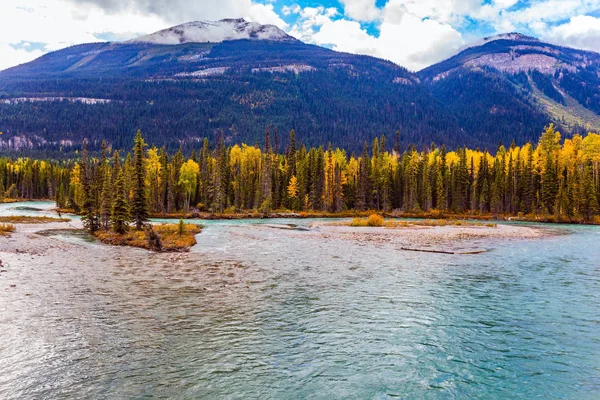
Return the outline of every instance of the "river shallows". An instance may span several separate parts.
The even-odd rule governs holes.
[[[594,399],[600,394],[600,229],[596,227],[553,226],[568,234],[532,240],[495,241],[488,244],[490,252],[477,255],[442,255],[396,251],[386,245],[324,239],[313,232],[284,230],[243,221],[208,222],[193,255],[156,255],[137,249],[109,248],[94,244],[61,242],[51,237],[33,238],[48,247],[60,242],[66,249],[45,248],[43,254],[3,254],[0,240],[0,258],[11,258],[6,273],[0,273],[0,398],[259,398],[263,399],[312,398],[553,398]],[[269,221],[268,224],[285,224],[291,221]]]

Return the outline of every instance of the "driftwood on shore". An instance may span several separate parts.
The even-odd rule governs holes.
[[[458,252],[454,251],[436,250],[424,249],[420,249],[408,248],[402,247],[401,250],[407,251],[420,252],[433,253],[442,254],[463,255],[480,254],[486,252],[488,251],[484,249],[470,251]]]

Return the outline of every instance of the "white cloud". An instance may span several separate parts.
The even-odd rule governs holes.
[[[326,8],[322,6],[317,7],[307,7],[294,9],[294,13],[298,15],[298,21],[288,33],[292,36],[300,40],[311,43],[315,42],[313,37],[316,33],[318,28],[332,21],[332,18],[336,16],[338,13],[337,9],[333,8]]]
[[[548,27],[569,18],[585,14],[600,7],[600,0],[538,0],[526,3],[526,7],[519,7],[517,0],[496,0],[491,4],[483,5],[478,12],[473,15],[476,19],[489,22],[499,34],[510,31],[529,31],[538,36],[544,36],[547,32]]]
[[[259,1],[247,0],[161,0],[62,0],[78,6],[82,6],[82,9],[91,6],[102,9],[107,15],[126,15],[137,14],[157,17],[167,26],[179,24],[196,20],[214,20],[226,18],[237,18],[242,17],[250,19],[259,19],[264,23],[272,23],[281,27],[285,26],[285,22],[275,12],[272,4]]]
[[[345,15],[350,18],[360,21],[370,21],[374,20],[378,18],[381,11],[376,7],[375,0],[339,0],[344,7]]]
[[[128,38],[142,32],[157,30],[165,27],[163,22],[156,17],[132,14],[128,15],[108,15],[99,7],[89,6],[84,10],[79,6],[59,0],[3,0],[0,4],[0,68],[4,68],[33,60],[46,52],[59,49],[80,43],[101,41],[102,34],[111,34]],[[29,47],[25,46],[14,49],[15,45],[22,43],[34,43],[38,45]]]
[[[339,0],[339,8],[318,6],[301,8],[294,0],[276,11],[272,0],[0,0],[0,68],[28,61],[46,52],[75,44],[113,38],[124,40],[188,21],[243,17],[252,21],[277,25],[293,36],[307,42],[329,46],[338,50],[373,55],[388,59],[415,70],[449,56],[459,49],[466,38],[474,38],[482,27],[489,33],[490,28],[497,33],[519,31],[561,44],[600,51],[600,18],[584,15],[600,8],[600,0],[386,0],[383,6],[374,0]],[[295,21],[289,27],[281,16]],[[14,46],[20,43],[33,43],[33,46]]]
[[[464,16],[472,14],[478,10],[480,6],[480,0],[389,0],[384,9],[385,13],[389,14],[393,12],[407,13],[421,19],[431,19],[443,23],[460,23]]]
[[[288,16],[292,14],[298,14],[300,13],[302,9],[298,5],[288,6],[287,5],[282,7],[282,13],[284,16]]]
[[[200,2],[191,2],[176,0],[169,3],[159,2],[165,8],[170,5],[172,10],[160,16],[162,8],[157,6],[148,10],[133,7],[135,2],[111,1],[43,0],[0,0],[0,69],[30,61],[49,51],[61,49],[75,44],[102,41],[107,37],[124,40],[166,28],[180,22],[202,19],[208,20],[229,17],[244,17],[252,21],[276,25],[283,29],[288,29],[287,25],[274,10],[273,4],[254,3],[250,0],[204,0]],[[15,49],[14,45],[25,42],[40,44],[30,49],[26,47]],[[182,13],[183,5],[188,5],[186,13]],[[144,0],[149,7],[153,1]]]
[[[41,50],[36,50],[16,49],[5,43],[0,43],[0,71],[10,67],[28,62],[33,60],[39,57],[45,53]]]
[[[256,22],[263,24],[271,24],[279,27],[284,30],[288,28],[288,24],[284,22],[278,14],[274,11],[274,7],[272,4],[268,4],[252,3],[249,10],[245,16],[248,20]]]
[[[312,36],[312,40],[316,43],[322,45],[332,45],[334,50],[338,51],[363,54],[381,57],[377,44],[377,39],[370,35],[364,30],[363,30],[358,22],[341,19],[339,20],[326,22],[319,31]]]
[[[322,14],[324,10],[305,9],[300,13],[303,17],[298,24],[294,26],[293,33],[298,38],[320,45],[331,46],[334,50],[346,52],[370,55],[390,60],[412,70],[419,70],[435,62],[441,61],[455,53],[463,44],[462,35],[449,24],[440,22],[430,18],[423,18],[410,13],[406,7],[406,2],[390,1],[381,12],[381,19],[379,23],[379,36],[373,36],[360,26],[360,22],[343,19],[335,20]]]
[[[553,27],[548,32],[544,37],[544,39],[558,44],[600,52],[600,18],[582,15],[571,18],[567,23]]]

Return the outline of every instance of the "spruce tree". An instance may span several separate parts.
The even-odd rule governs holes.
[[[107,146],[105,141],[102,141],[101,152],[101,162],[100,171],[101,183],[100,206],[100,225],[104,230],[108,230],[109,226],[112,203],[111,197],[113,189],[111,182],[111,178],[110,167],[107,158]]]
[[[598,199],[594,190],[593,170],[591,165],[587,165],[584,170],[583,179],[582,187],[583,185],[583,197],[581,215],[588,221],[592,219],[592,217],[598,213],[599,206]]]
[[[370,208],[371,202],[370,182],[371,168],[371,162],[369,156],[367,143],[365,142],[363,146],[363,150],[362,155],[359,161],[359,175],[357,185],[356,205],[358,210],[365,210]]]
[[[93,169],[89,161],[87,149],[87,141],[84,141],[83,146],[81,164],[81,175],[80,180],[82,185],[83,199],[83,203],[82,208],[83,214],[81,219],[84,227],[92,234],[98,230],[99,226],[97,196],[97,192],[96,188],[97,184],[93,178]]]
[[[260,211],[266,213],[270,212],[272,208],[272,173],[271,169],[272,159],[272,152],[269,127],[267,126],[266,130],[264,151],[261,178],[261,190],[259,203],[260,205]]]
[[[558,175],[556,170],[556,166],[553,160],[552,154],[548,153],[546,156],[546,162],[542,177],[542,202],[545,209],[548,214],[554,214],[554,208],[559,189]]]
[[[145,144],[139,129],[135,138],[135,143],[133,151],[134,155],[134,170],[132,207],[131,208],[133,220],[137,230],[141,230],[145,222],[148,221],[148,216],[145,179],[144,150]]]
[[[113,231],[119,234],[124,234],[128,229],[128,223],[130,220],[130,216],[128,204],[126,198],[124,184],[124,175],[123,170],[119,170],[117,173],[113,189],[114,198],[111,211],[110,221]]]

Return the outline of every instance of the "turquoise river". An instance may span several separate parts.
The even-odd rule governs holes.
[[[325,240],[309,230],[284,230],[291,222],[307,228],[312,220],[239,221],[199,221],[206,225],[190,254],[158,255],[138,249],[110,248],[77,234],[59,231],[47,233],[42,242],[35,233],[23,237],[49,244],[42,255],[2,252],[11,239],[0,238],[0,258],[6,258],[0,278],[0,399],[8,399],[380,399],[395,398],[412,399],[482,398],[489,399],[600,399],[600,226],[545,225],[557,234],[537,239],[497,240],[482,244],[490,251],[475,255],[436,254],[401,251],[386,245],[344,240]],[[0,205],[0,215],[43,215],[50,203]]]

